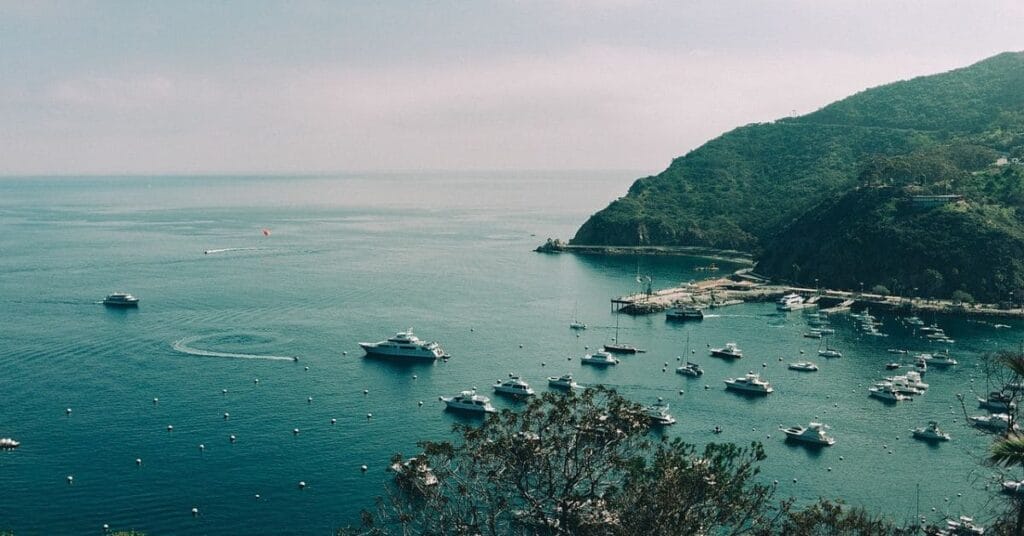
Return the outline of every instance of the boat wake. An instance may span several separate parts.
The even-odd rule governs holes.
[[[298,361],[298,357],[292,356],[264,355],[211,351],[191,347],[190,344],[206,337],[198,336],[185,338],[177,341],[172,344],[172,348],[176,351],[191,355],[209,357],[215,357],[241,359],[274,360],[275,361]]]
[[[253,251],[266,249],[268,248],[252,247],[237,247],[235,248],[228,248],[212,249],[204,250],[204,254],[208,255],[213,254],[228,252],[239,251]]]

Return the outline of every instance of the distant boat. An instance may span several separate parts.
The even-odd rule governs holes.
[[[116,292],[104,297],[103,304],[107,306],[118,307],[137,307],[140,299],[129,293],[123,292]]]
[[[805,307],[805,299],[798,294],[792,292],[781,297],[777,302],[777,309],[780,311],[791,311]]]
[[[615,342],[611,344],[604,344],[603,347],[606,352],[625,354],[634,354],[640,352],[641,350],[631,345],[619,343],[619,339],[618,335],[619,329],[619,318],[617,314],[616,317]]]
[[[807,427],[799,426],[795,426],[787,428],[779,428],[787,436],[787,440],[791,440],[821,446],[830,446],[835,444],[835,439],[827,435],[825,430],[829,428],[826,424],[811,422]]]
[[[548,383],[550,387],[570,390],[579,388],[578,384],[573,378],[572,374],[565,374],[559,377],[548,377]]]
[[[676,320],[680,321],[693,320],[702,320],[704,317],[703,313],[699,308],[692,306],[680,306],[669,309],[666,313],[666,320]]]
[[[0,438],[0,450],[14,449],[20,446],[20,442],[17,441],[12,438]]]
[[[578,316],[578,300],[574,309],[573,319],[570,323],[570,328],[576,330],[582,330],[587,329],[587,325],[584,323],[579,321]]]
[[[788,368],[791,370],[801,371],[806,372],[817,371],[820,369],[814,363],[810,362],[796,362],[788,364]]]
[[[431,342],[423,341],[414,335],[410,327],[407,331],[397,333],[394,337],[375,343],[359,342],[359,346],[363,348],[367,356],[400,358],[429,359],[446,358],[450,357],[440,346],[437,342]]]
[[[727,342],[723,348],[712,348],[709,350],[711,355],[717,357],[738,359],[743,357],[742,350],[733,342]]]
[[[485,396],[477,394],[475,390],[467,390],[454,397],[440,397],[441,401],[445,402],[447,408],[455,410],[480,413],[495,413],[496,409],[490,404],[490,399]]]
[[[580,359],[581,363],[600,366],[615,365],[619,364],[619,360],[606,351],[598,351],[592,354],[586,354]]]
[[[930,442],[937,441],[949,441],[952,437],[947,433],[943,432],[938,426],[937,421],[930,421],[926,427],[920,427],[912,429],[911,431],[914,438]]]
[[[532,396],[536,392],[530,387],[528,383],[517,376],[510,373],[508,379],[504,380],[500,380],[493,385],[493,388],[496,393],[506,394],[516,396]]]
[[[762,380],[758,374],[751,371],[741,378],[729,378],[724,381],[727,389],[744,392],[766,395],[774,391],[769,382]]]
[[[644,413],[649,419],[652,425],[661,426],[665,426],[674,424],[678,421],[669,413],[669,404],[664,402],[660,397],[656,403],[644,408]]]

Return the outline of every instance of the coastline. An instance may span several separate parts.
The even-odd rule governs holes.
[[[736,263],[753,266],[753,254],[736,250],[728,250],[699,246],[616,246],[594,245],[571,245],[556,239],[548,239],[546,243],[537,247],[534,251],[541,253],[570,253],[588,255],[633,255],[656,256],[684,256],[704,258],[711,260]]]

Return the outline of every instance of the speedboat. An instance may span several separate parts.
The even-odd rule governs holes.
[[[895,370],[901,368],[901,364],[896,362],[893,362],[886,364],[885,368],[888,370]]]
[[[884,386],[876,386],[868,389],[870,396],[886,401],[895,402],[909,400],[913,399],[910,397],[900,393],[894,390],[891,385]]]
[[[815,371],[819,371],[817,365],[811,362],[796,362],[792,363],[789,363],[787,367],[791,370],[802,371],[806,372]]]
[[[577,330],[583,330],[587,329],[587,325],[584,323],[575,320],[571,322],[570,323],[569,327],[572,329]]]
[[[533,396],[535,392],[526,381],[515,375],[509,374],[508,379],[498,381],[492,386],[497,393],[519,396]]]
[[[786,434],[787,439],[822,446],[830,446],[835,443],[835,439],[827,435],[825,431],[829,427],[821,423],[811,422],[807,427],[799,426],[795,426],[788,428],[779,428]]]
[[[710,353],[712,356],[726,358],[733,358],[737,359],[743,357],[742,351],[734,342],[727,342],[723,348],[711,348]]]
[[[490,404],[490,399],[485,396],[477,394],[475,390],[467,390],[454,397],[439,397],[449,409],[471,412],[486,413],[495,413],[496,409]]]
[[[804,298],[795,293],[790,293],[781,297],[777,302],[777,309],[780,311],[790,311],[804,307]]]
[[[619,360],[606,351],[598,351],[591,354],[587,354],[580,359],[581,363],[602,366],[615,365],[619,363]]]
[[[978,428],[982,428],[998,432],[1006,432],[1010,427],[1010,416],[1004,413],[999,413],[995,414],[982,416],[974,416],[968,417],[969,421]],[[1014,422],[1013,429],[1018,430],[1018,425]]]
[[[559,377],[548,377],[548,385],[551,387],[561,389],[575,389],[579,387],[573,378],[572,374],[565,374]]]
[[[930,421],[926,427],[920,427],[912,429],[911,431],[914,438],[926,441],[949,441],[952,437],[947,433],[943,432],[938,426],[937,421]]]
[[[678,374],[682,374],[687,376],[696,377],[703,375],[704,371],[698,364],[693,362],[687,361],[685,364],[677,368],[676,371]]]
[[[1015,409],[1016,405],[1011,396],[998,391],[993,391],[985,398],[978,397],[979,406],[984,409],[997,412],[1004,412]]]
[[[363,348],[367,356],[427,359],[433,360],[439,358],[446,358],[450,357],[440,346],[437,342],[431,342],[423,341],[414,335],[410,327],[407,331],[398,332],[394,337],[375,343],[359,342],[359,346]]]
[[[12,438],[0,438],[0,450],[14,449],[20,446],[20,442],[17,441]]]
[[[675,418],[669,413],[669,404],[664,402],[659,396],[658,402],[644,408],[645,415],[649,418],[652,425],[661,426],[665,426],[677,423]]]
[[[704,316],[702,311],[698,308],[694,306],[679,306],[668,310],[666,313],[666,320],[677,320],[681,321],[692,320],[702,320]]]
[[[103,304],[107,306],[118,307],[137,307],[140,299],[129,293],[123,292],[116,292],[104,297]]]
[[[729,378],[724,381],[727,389],[744,392],[766,395],[774,391],[769,382],[762,380],[758,374],[751,371],[741,378]]]

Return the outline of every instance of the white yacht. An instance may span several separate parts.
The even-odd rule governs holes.
[[[104,305],[115,307],[137,307],[139,302],[138,298],[129,293],[123,292],[115,292],[105,297],[103,301]]]
[[[905,396],[909,399],[914,396],[924,394],[924,391],[918,389],[910,386],[903,381],[894,381],[887,379],[886,380],[877,382],[874,385],[875,388],[886,390]]]
[[[710,348],[710,355],[717,357],[738,359],[743,357],[742,350],[733,342],[727,342],[723,348]]]
[[[602,366],[617,365],[620,361],[607,351],[598,351],[591,354],[586,354],[580,359],[581,363]]]
[[[693,362],[687,361],[687,363],[677,368],[676,373],[692,377],[697,377],[702,376],[704,372],[702,368],[698,364]]]
[[[741,378],[729,378],[724,381],[726,388],[738,391],[760,394],[767,394],[773,392],[773,389],[767,381],[761,379],[759,375],[751,371]]]
[[[926,441],[949,441],[952,437],[947,433],[942,431],[938,426],[937,421],[930,421],[926,427],[920,427],[912,429],[911,431],[914,438]]]
[[[548,385],[551,387],[561,389],[566,389],[570,390],[579,388],[579,384],[573,378],[572,374],[565,374],[559,377],[548,377]]]
[[[17,441],[12,438],[0,438],[0,450],[14,449],[20,446],[20,442]]]
[[[1011,494],[1024,493],[1024,480],[1018,481],[1008,480],[1010,481],[1004,481],[1001,483],[1002,491]]]
[[[925,361],[930,365],[942,368],[944,368],[958,364],[958,361],[951,357],[948,351],[938,354],[927,354],[929,353],[920,354],[916,357],[919,357]]]
[[[440,346],[437,342],[424,342],[414,335],[411,328],[406,331],[400,332],[387,340],[374,343],[359,342],[359,346],[363,348],[367,356],[428,359],[446,358],[450,357]]]
[[[532,396],[536,392],[530,387],[528,383],[517,376],[510,373],[508,379],[499,381],[493,385],[495,392],[505,394],[517,396]]]
[[[998,391],[993,391],[985,398],[978,397],[979,406],[984,409],[997,412],[1006,412],[1010,410],[1015,409],[1016,405],[1011,396]]]
[[[889,386],[876,386],[868,389],[870,396],[886,401],[896,402],[900,401],[911,400],[911,397],[900,393],[894,390],[891,385]]]
[[[801,371],[805,372],[818,371],[819,369],[815,363],[809,362],[795,362],[793,363],[789,363],[787,367],[791,370]]]
[[[827,435],[825,431],[829,427],[821,423],[811,422],[807,427],[799,426],[795,426],[788,428],[779,428],[786,434],[787,438],[793,440],[821,446],[830,446],[835,443],[835,439]]]
[[[650,420],[652,425],[661,426],[665,426],[677,423],[675,418],[669,413],[669,406],[667,402],[666,404],[660,397],[656,403],[644,408],[644,412]]]
[[[805,302],[804,298],[795,293],[790,293],[781,297],[777,302],[777,309],[780,311],[790,311],[804,307]]]
[[[1004,413],[998,413],[996,414],[981,416],[974,416],[968,417],[968,420],[977,427],[999,432],[1006,432],[1009,428],[1010,416]],[[1015,423],[1012,428],[1016,430],[1020,427]]]
[[[828,348],[818,351],[818,355],[822,357],[829,358],[841,358],[842,354],[837,350]]]
[[[983,527],[975,524],[973,518],[966,516],[959,516],[958,520],[947,520],[947,531],[938,533],[940,534],[958,535],[983,535],[987,529]]]
[[[467,390],[454,397],[442,397],[440,398],[446,405],[450,409],[470,412],[487,413],[495,413],[496,409],[490,404],[490,399],[485,396],[477,394],[475,390]]]

